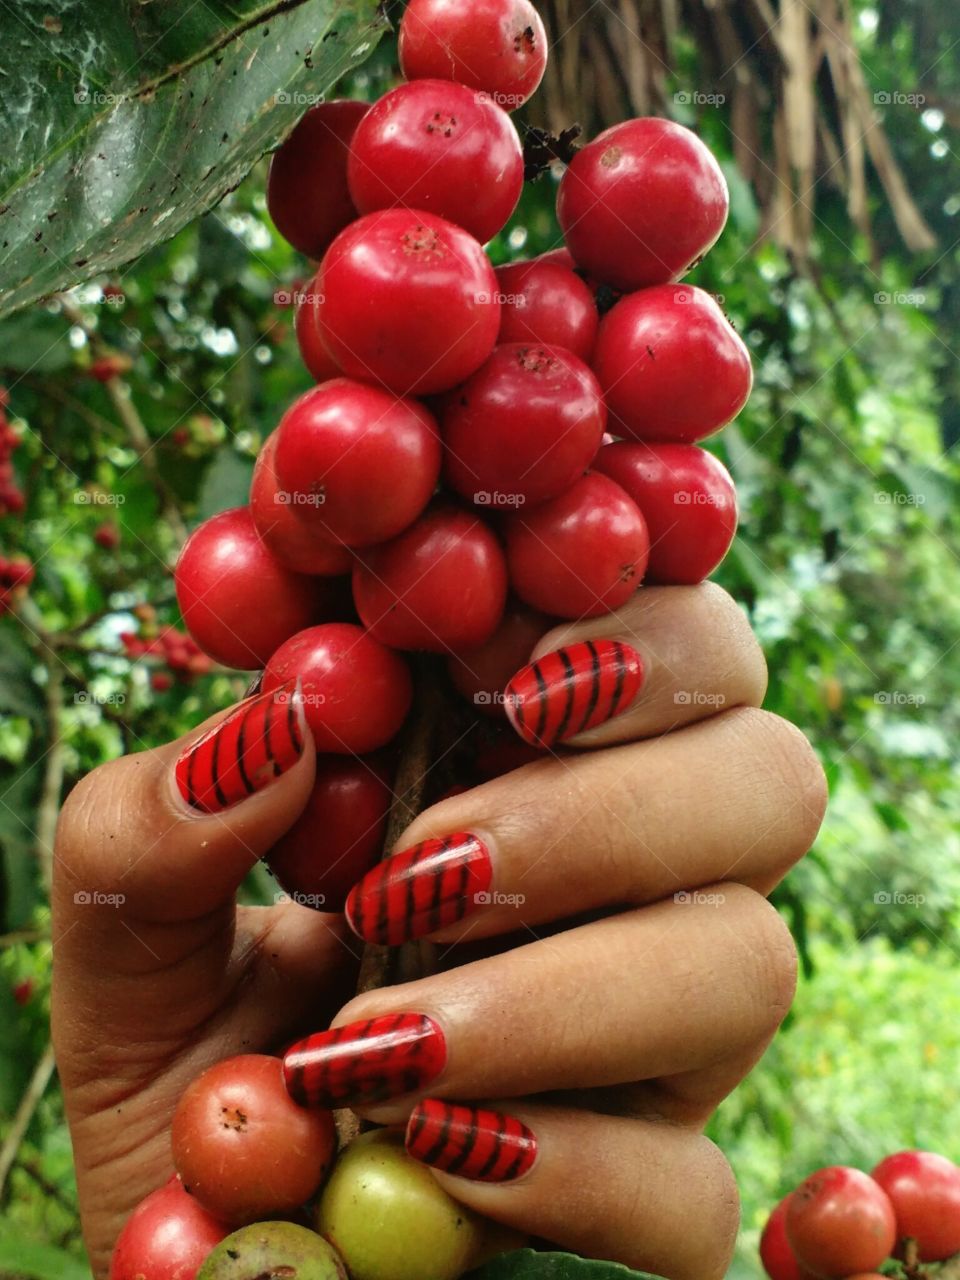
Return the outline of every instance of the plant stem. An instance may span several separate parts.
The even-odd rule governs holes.
[[[49,1042],[36,1067],[15,1114],[0,1152],[0,1203],[3,1202],[6,1183],[30,1124],[55,1069],[53,1045]]]

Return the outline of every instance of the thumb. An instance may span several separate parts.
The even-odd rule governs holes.
[[[113,930],[119,917],[161,924],[196,920],[231,900],[244,875],[297,818],[309,797],[314,775],[314,746],[304,719],[302,697],[294,685],[248,698],[229,711],[218,714],[178,741],[103,765],[79,783],[65,803],[58,828],[56,848],[55,906],[60,933],[73,922]]]

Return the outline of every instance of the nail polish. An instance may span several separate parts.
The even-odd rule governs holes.
[[[352,1023],[310,1036],[289,1048],[283,1058],[284,1076],[289,1093],[300,1105],[327,1108],[367,1105],[416,1092],[432,1082],[442,1071],[446,1061],[446,1043],[440,1027],[424,1014],[403,1012]]]
[[[186,748],[177,761],[175,769],[176,782],[181,795],[190,806],[207,813],[219,812],[248,797],[281,775],[301,758],[305,744],[301,709],[295,681],[283,688],[259,694],[239,705],[235,711]]]
[[[460,832],[445,837],[430,839],[388,857],[366,874],[350,892],[346,905],[347,919],[354,932],[367,941],[385,945],[398,945],[408,940],[427,935],[462,918],[488,901],[492,874],[490,855],[484,842],[473,834]]]
[[[537,1155],[537,1141],[532,1131],[517,1118],[496,1111],[449,1103],[436,1099],[426,1099],[417,1104],[410,1116],[406,1132],[406,1150],[418,1161],[445,1172],[476,1181],[499,1183],[515,1180],[529,1171]]]
[[[631,704],[643,684],[644,668],[641,655],[631,646],[617,640],[599,639],[572,644],[547,655],[520,670],[509,682],[504,693],[505,710],[515,729],[524,740],[533,746],[551,747],[618,716]]]

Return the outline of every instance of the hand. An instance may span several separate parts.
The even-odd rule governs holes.
[[[788,932],[763,898],[812,841],[824,811],[823,777],[804,739],[786,723],[756,710],[765,686],[763,663],[741,613],[721,591],[709,586],[643,590],[621,614],[552,632],[536,649],[539,656],[586,638],[616,637],[640,652],[648,675],[630,706],[571,745],[609,748],[545,760],[436,805],[415,820],[399,846],[470,832],[466,861],[487,888],[432,937],[453,944],[525,932],[519,946],[460,964],[470,947],[448,949],[441,974],[356,998],[336,1015],[335,1026],[361,1023],[357,1036],[313,1037],[290,1060],[290,1084],[302,1099],[325,1105],[379,1101],[367,1114],[392,1122],[412,1116],[411,1147],[457,1197],[486,1214],[568,1248],[685,1280],[711,1280],[726,1273],[738,1218],[733,1175],[701,1131],[714,1108],[755,1063],[790,1005],[796,963]],[[311,1014],[319,1028],[343,997],[354,960],[335,919],[291,905],[234,912],[233,891],[244,873],[293,820],[309,794],[313,750],[308,741],[300,757],[271,786],[214,815],[191,814],[178,797],[170,776],[183,742],[112,763],[79,785],[65,808],[57,851],[55,1037],[76,1151],[86,1237],[99,1276],[125,1213],[170,1171],[166,1129],[185,1083],[215,1059],[280,1043]],[[431,917],[398,909],[405,896],[389,892],[387,923],[395,936],[430,927]],[[353,923],[367,933],[383,927],[366,882],[353,900]],[[405,1042],[377,1041],[384,1053],[371,1056],[368,1018],[407,1028]],[[443,1134],[477,1143],[456,1177],[442,1171],[455,1153]],[[73,902],[83,889],[126,895],[117,908]],[[429,869],[415,854],[390,869]],[[494,1183],[475,1175],[524,1174]]]

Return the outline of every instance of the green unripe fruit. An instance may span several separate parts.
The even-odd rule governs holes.
[[[328,1242],[306,1228],[287,1222],[265,1222],[243,1227],[220,1242],[206,1258],[197,1275],[197,1280],[286,1280],[347,1280],[347,1274],[342,1262]]]
[[[317,1228],[340,1252],[353,1280],[455,1280],[473,1265],[482,1239],[482,1219],[448,1195],[425,1167],[406,1154],[401,1133],[377,1129],[356,1139],[342,1152],[320,1198],[317,1213]]]

